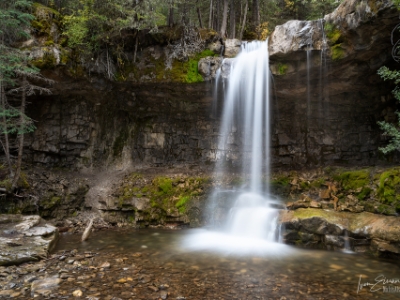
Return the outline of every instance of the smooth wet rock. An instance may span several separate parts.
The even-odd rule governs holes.
[[[164,300],[168,298],[168,292],[164,290],[163,289],[160,293],[160,298]]]
[[[58,238],[58,232],[57,228],[49,224],[39,216],[0,215],[0,232],[4,233],[0,237],[0,265],[9,265],[18,264],[29,261],[36,261],[45,258],[55,245]],[[20,223],[15,224],[16,221]]]
[[[58,288],[62,280],[55,275],[54,276],[37,280],[33,281],[31,285],[31,293],[33,297],[43,296],[47,296],[51,294],[51,293],[54,289]]]
[[[57,231],[57,227],[53,226],[49,224],[45,224],[44,226],[37,226],[28,230],[27,229],[24,233],[25,236],[47,236],[51,234],[53,234]]]
[[[100,267],[101,268],[105,269],[109,269],[111,266],[112,265],[108,262],[105,262],[101,264]]]
[[[23,216],[22,218],[22,222],[16,225],[15,224],[15,229],[19,230],[20,231],[26,231],[35,226],[39,224],[41,220],[42,220],[40,216]]]
[[[71,294],[75,297],[80,297],[84,294],[83,293],[82,291],[78,289],[79,290],[76,290]]]

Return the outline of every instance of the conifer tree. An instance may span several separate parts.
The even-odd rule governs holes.
[[[32,94],[36,91],[49,93],[49,90],[29,83],[28,78],[39,80],[47,80],[40,75],[38,69],[30,66],[28,58],[26,54],[15,46],[21,41],[30,37],[28,31],[31,22],[34,18],[30,13],[32,2],[28,0],[0,0],[0,133],[2,136],[1,144],[4,152],[10,180],[11,183],[9,187],[11,192],[16,186],[20,176],[22,161],[24,137],[25,133],[33,131],[35,128],[31,119],[25,115],[26,97]],[[18,137],[18,150],[16,166],[14,170],[10,155],[10,135],[15,133]],[[19,108],[12,107],[8,102],[7,95],[9,92],[20,95],[21,103]]]

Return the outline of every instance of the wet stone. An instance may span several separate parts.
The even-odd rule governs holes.
[[[14,293],[14,290],[4,290],[0,291],[0,296],[9,297]]]
[[[148,287],[151,291],[156,292],[159,290],[157,287],[153,286],[148,286]]]
[[[168,292],[164,290],[163,289],[160,293],[160,298],[163,300],[167,299],[168,297]]]
[[[81,297],[83,294],[84,293],[80,290],[76,290],[71,294],[75,297]]]

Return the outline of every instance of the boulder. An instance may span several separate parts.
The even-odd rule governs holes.
[[[242,43],[240,40],[236,39],[226,39],[224,42],[224,56],[230,58],[237,56],[241,49],[241,45]]]
[[[215,52],[216,53],[221,53],[223,48],[223,44],[218,39],[218,41],[208,44],[208,49],[209,49]]]
[[[206,57],[199,60],[198,67],[199,72],[203,77],[205,81],[208,81],[212,79],[215,79],[217,71],[220,67],[222,62],[222,57]]]
[[[55,227],[49,224],[39,216],[5,215],[0,215],[0,265],[13,265],[31,261],[36,261],[47,257],[48,253],[52,250],[56,243],[58,236],[58,229]]]
[[[280,221],[286,230],[283,234],[284,239],[287,243],[299,244],[299,234],[302,236],[309,234],[312,241],[319,240],[321,248],[329,248],[333,245],[337,249],[341,248],[347,232],[349,238],[351,248],[353,242],[353,249],[357,250],[355,246],[358,244],[368,245],[370,251],[379,255],[385,253],[400,254],[400,223],[399,217],[379,215],[366,212],[358,213],[340,212],[329,210],[307,208],[293,211],[282,211],[280,215]],[[364,247],[361,251],[365,251]]]

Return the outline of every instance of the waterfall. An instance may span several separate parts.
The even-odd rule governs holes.
[[[244,253],[255,252],[268,253],[272,252],[282,254],[282,248],[287,246],[277,243],[277,220],[278,216],[277,201],[270,198],[268,185],[270,168],[270,79],[268,42],[254,41],[242,45],[242,52],[231,62],[229,78],[226,76],[226,84],[224,88],[224,100],[217,152],[216,156],[219,160],[216,166],[216,183],[221,182],[226,175],[231,171],[231,165],[236,163],[235,160],[239,160],[240,178],[247,178],[248,181],[241,190],[227,190],[217,188],[210,199],[209,220],[218,220],[220,215],[229,212],[224,225],[215,221],[213,231],[200,231],[194,236],[190,236],[185,242],[186,247],[193,249],[198,249],[220,250],[225,252]]]
[[[326,116],[329,115],[325,112],[329,111],[326,97],[325,93],[324,88],[327,84],[326,80],[327,76],[327,52],[328,46],[326,34],[324,28],[324,21],[325,20],[321,19],[318,21],[322,35],[322,40],[320,58],[320,64],[319,87],[319,119],[322,120],[319,125],[324,127],[328,125],[326,123],[327,121]]]
[[[231,144],[238,144],[242,143],[242,149],[240,149],[244,157],[241,162],[242,166],[242,174],[250,174],[250,188],[251,192],[259,192],[263,189],[262,182],[262,172],[264,167],[265,174],[269,172],[269,69],[268,43],[266,42],[255,41],[243,45],[241,52],[231,65],[230,75],[227,84],[224,100],[224,108],[222,118],[218,147],[219,157],[224,157],[217,165],[217,174],[226,174],[227,171],[225,163],[231,150]]]

